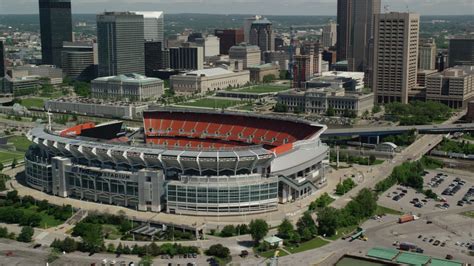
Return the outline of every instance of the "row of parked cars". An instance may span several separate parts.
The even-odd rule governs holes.
[[[474,186],[472,186],[465,194],[461,200],[459,201],[458,201],[457,205],[462,207],[463,206],[466,204],[472,204],[474,201]]]
[[[435,246],[439,246],[444,247],[446,246],[446,242],[442,242],[439,240],[437,240],[433,237],[429,238],[431,237],[424,237],[424,239],[422,235],[419,235],[418,237],[419,239],[423,238],[422,241],[425,242],[431,243]]]
[[[451,196],[455,195],[465,184],[466,182],[458,177],[453,180],[453,181],[442,193],[442,195],[446,195]]]
[[[428,184],[430,187],[434,188],[438,187],[441,183],[443,183],[448,176],[448,175],[442,173],[438,173],[435,177],[434,176]]]

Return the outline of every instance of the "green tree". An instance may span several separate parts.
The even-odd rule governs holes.
[[[285,104],[280,103],[276,103],[276,105],[274,107],[274,112],[284,113],[288,112],[288,106]]]
[[[249,229],[247,224],[241,224],[236,227],[236,231],[238,235],[244,235],[249,233]]]
[[[308,240],[310,239],[317,234],[317,228],[316,224],[314,220],[309,212],[305,212],[302,217],[300,217],[296,225],[297,226],[297,230],[298,232],[304,240]],[[308,231],[311,236],[309,239],[308,236]],[[307,232],[304,231],[307,230]]]
[[[363,188],[352,201],[348,203],[345,209],[354,217],[360,220],[370,217],[374,215],[377,208],[377,195],[369,189]]]
[[[319,212],[317,217],[318,225],[318,231],[320,235],[327,236],[331,236],[335,234],[338,226],[338,210],[334,208],[330,207],[326,207]]]
[[[69,237],[67,237],[62,241],[61,246],[61,251],[63,251],[69,253],[73,252],[77,250],[77,242],[73,239]]]
[[[265,75],[262,80],[264,84],[265,83],[270,83],[276,80],[276,76],[272,74],[268,74],[270,75]]]
[[[0,227],[0,238],[7,238],[9,234],[8,229],[5,227]]]
[[[249,225],[249,231],[251,235],[253,240],[258,243],[259,241],[265,237],[269,230],[269,227],[266,221],[261,219],[255,219],[257,220],[252,220]]]
[[[329,106],[327,110],[326,115],[331,117],[334,116],[335,116],[335,111],[333,107],[331,106]]]
[[[0,161],[0,172],[2,172],[4,168],[3,162],[2,164]]]
[[[290,239],[291,237],[294,233],[295,232],[293,224],[292,224],[286,217],[278,227],[278,236],[282,238],[283,239]]]
[[[230,237],[234,235],[235,235],[235,231],[236,231],[234,226],[232,225],[226,225],[222,230],[220,234],[223,237]]]
[[[371,165],[375,163],[376,159],[375,154],[374,156],[373,154],[369,156],[369,164],[371,164]]]
[[[96,253],[100,251],[102,246],[104,243],[104,238],[102,230],[102,226],[98,224],[90,224],[87,229],[87,230],[82,237],[85,250],[92,253]]]
[[[107,246],[107,252],[110,253],[115,253],[116,249],[115,251],[115,247],[113,243],[109,243]]]
[[[28,243],[32,241],[32,238],[34,234],[34,229],[30,226],[23,226],[21,232],[18,236],[17,241],[22,242]]]
[[[157,256],[161,254],[161,251],[159,246],[154,242],[152,242],[149,246],[149,251],[152,256]]]
[[[230,252],[229,248],[225,247],[221,244],[213,244],[215,245],[211,245],[208,250],[205,251],[206,255],[211,256],[215,256],[221,258],[227,258],[230,256]]]
[[[372,113],[375,114],[381,112],[381,106],[377,104],[375,104],[372,109]]]
[[[336,187],[336,194],[339,195],[344,195],[346,192],[345,188],[342,182],[339,182]]]

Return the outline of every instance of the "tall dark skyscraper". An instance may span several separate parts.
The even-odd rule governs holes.
[[[252,23],[250,31],[250,44],[259,46],[262,53],[266,51],[274,51],[275,46],[274,43],[274,35],[273,31],[272,24],[268,19],[264,18],[265,19],[258,20]]]
[[[233,46],[239,44],[244,41],[244,31],[241,29],[216,29],[215,32],[215,36],[217,36],[220,40],[220,54],[227,55],[228,55],[229,49]]]
[[[43,64],[61,66],[61,53],[63,42],[72,42],[72,29],[71,6],[71,0],[39,0],[40,21],[40,25],[42,49],[42,60]]]
[[[347,60],[347,53],[351,36],[351,29],[350,25],[352,20],[353,0],[337,0],[337,42],[336,46],[337,56],[337,61]]]
[[[348,70],[353,71],[362,72],[367,70],[369,53],[369,41],[373,38],[374,16],[375,14],[379,14],[381,10],[381,0],[358,0],[352,2],[352,13],[350,27],[350,34],[349,45],[347,50]]]
[[[454,38],[449,40],[449,50],[448,54],[449,62],[449,67],[453,67],[457,65],[474,65],[474,35],[470,35],[466,36],[458,36]]]
[[[99,75],[100,77],[134,73],[145,75],[145,66],[144,29],[144,19],[143,15],[138,15],[134,13],[126,12],[107,12],[97,15],[97,36],[99,63]]]
[[[153,77],[157,76],[155,74],[157,70],[163,69],[163,61],[162,59],[163,55],[162,42],[154,41],[149,41],[145,42],[145,75],[149,77]]]
[[[0,42],[0,78],[6,77],[5,76],[5,52],[4,43],[1,39]]]

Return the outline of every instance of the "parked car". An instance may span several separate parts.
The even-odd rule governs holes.
[[[441,245],[439,244],[442,243],[438,240],[437,240],[432,244],[435,246]]]

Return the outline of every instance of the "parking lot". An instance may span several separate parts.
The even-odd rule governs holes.
[[[406,213],[412,213],[419,216],[423,214],[463,207],[474,203],[474,184],[471,177],[466,175],[454,174],[441,171],[428,171],[424,177],[424,189],[430,189],[440,197],[441,201],[438,201],[428,198],[423,194],[418,192],[413,189],[397,185],[391,188],[379,197],[379,205],[399,210]]]

